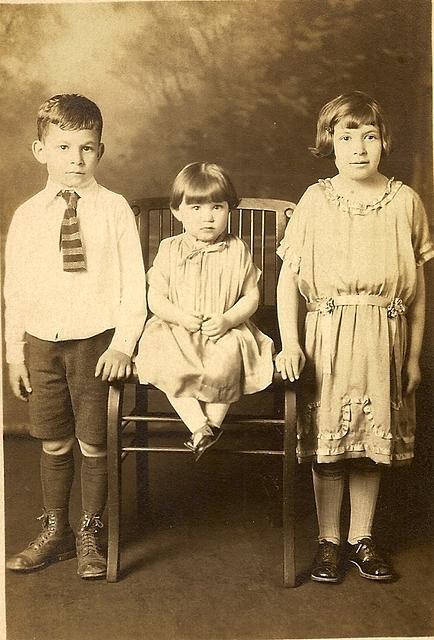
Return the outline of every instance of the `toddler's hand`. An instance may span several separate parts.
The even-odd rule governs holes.
[[[108,348],[100,357],[97,363],[95,371],[95,377],[101,376],[102,381],[111,381],[128,378],[132,372],[131,358],[126,354],[120,351],[110,348]]]
[[[420,383],[421,379],[421,373],[419,364],[418,360],[409,359],[404,370],[404,394],[409,395],[416,390]]]
[[[281,373],[283,380],[289,379],[292,382],[299,379],[299,377],[304,367],[306,360],[305,356],[301,348],[298,346],[290,350],[284,350],[277,354],[275,361],[276,370]]]
[[[30,379],[28,369],[25,363],[17,363],[13,364],[9,364],[9,379],[12,390],[15,396],[21,400],[28,402],[28,397],[32,392],[32,388],[30,383]]]
[[[215,313],[203,320],[201,331],[206,336],[216,340],[220,339],[231,327],[229,322],[224,315],[225,314]]]
[[[199,313],[191,312],[193,313],[183,313],[180,320],[180,325],[184,327],[188,331],[192,333],[199,331],[202,325],[203,319],[203,315]]]

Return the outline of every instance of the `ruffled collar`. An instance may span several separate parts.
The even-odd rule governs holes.
[[[326,196],[329,201],[335,204],[344,212],[353,215],[365,215],[371,212],[375,212],[381,209],[393,199],[402,185],[401,181],[396,180],[392,177],[388,181],[383,194],[372,201],[367,203],[365,202],[352,201],[337,192],[330,178],[320,179],[318,182],[323,189]]]

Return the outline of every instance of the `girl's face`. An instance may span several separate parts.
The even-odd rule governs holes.
[[[345,127],[345,121],[339,121],[335,128],[333,135],[333,140],[336,166],[341,176],[353,181],[363,181],[368,180],[374,177],[378,174],[378,166],[381,158],[382,148],[381,134],[377,126],[369,124],[362,125],[357,129]]]
[[[226,201],[217,203],[212,202],[200,203],[191,203],[187,204],[184,196],[179,208],[171,211],[175,217],[182,222],[186,232],[191,236],[200,241],[210,244],[216,241],[219,236],[226,230],[229,212],[229,206]]]

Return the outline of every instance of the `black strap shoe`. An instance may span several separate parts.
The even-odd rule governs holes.
[[[340,546],[332,542],[324,540],[319,543],[317,552],[314,559],[311,574],[311,580],[319,582],[336,583],[340,581],[339,566],[339,556]]]
[[[215,445],[222,435],[223,431],[221,428],[215,426],[209,425],[209,429],[210,429],[212,433],[208,435],[204,435],[196,446],[194,450],[194,455],[196,463],[200,459],[204,452],[212,446]]]
[[[387,561],[380,554],[371,538],[364,538],[357,543],[350,546],[350,552],[348,558],[349,563],[357,567],[361,576],[370,580],[383,581],[389,581],[396,577],[393,570]]]
[[[183,443],[185,447],[191,451],[195,452],[194,439],[193,435],[191,435],[190,438]]]

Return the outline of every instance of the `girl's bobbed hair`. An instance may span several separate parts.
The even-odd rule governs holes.
[[[171,192],[170,199],[170,207],[176,211],[179,207],[184,199],[187,204],[211,202],[228,202],[229,208],[232,209],[238,205],[239,199],[231,180],[225,170],[220,166],[216,164],[207,162],[196,162],[187,165],[179,172],[174,181]]]
[[[380,131],[383,150],[386,155],[390,154],[391,146],[391,135],[390,128],[384,113],[379,103],[362,91],[353,91],[338,96],[325,104],[319,112],[315,146],[309,149],[316,157],[332,157],[334,153],[333,136],[334,130],[338,122],[344,121],[346,128],[358,128],[363,125],[376,125]]]

